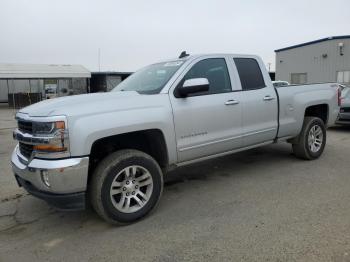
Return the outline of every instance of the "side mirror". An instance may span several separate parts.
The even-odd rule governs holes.
[[[209,90],[209,82],[207,78],[192,78],[194,79],[189,79],[184,82],[183,86],[178,89],[178,92],[181,97],[186,97],[190,94],[194,93],[205,92]]]

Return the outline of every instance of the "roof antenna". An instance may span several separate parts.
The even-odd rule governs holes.
[[[188,56],[190,55],[185,52],[187,51],[182,51],[179,57],[179,58],[183,58]]]

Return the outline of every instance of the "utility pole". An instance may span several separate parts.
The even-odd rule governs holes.
[[[271,63],[269,61],[268,66],[268,72],[272,72],[270,71],[271,65]]]
[[[100,62],[101,56],[101,51],[99,47],[98,50],[98,63],[99,73],[101,70],[101,60]]]

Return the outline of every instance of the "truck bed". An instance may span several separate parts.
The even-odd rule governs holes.
[[[288,137],[293,137],[299,134],[302,126],[306,108],[314,104],[325,105],[328,109],[326,125],[330,126],[334,125],[337,117],[339,108],[337,106],[337,92],[333,91],[338,87],[333,83],[319,83],[317,84],[295,85],[275,88],[276,91],[279,98],[279,129],[277,137],[279,138]],[[330,99],[334,101],[334,103],[329,103]]]

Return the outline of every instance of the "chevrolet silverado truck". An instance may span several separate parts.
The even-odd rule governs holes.
[[[83,209],[90,203],[97,213],[108,222],[116,224],[131,223],[142,218],[155,208],[160,199],[163,189],[163,176],[168,170],[200,161],[282,141],[291,143],[295,156],[308,160],[317,159],[323,153],[326,142],[326,127],[334,124],[339,112],[340,92],[331,84],[299,85],[274,88],[264,64],[259,57],[250,55],[215,54],[187,56],[150,65],[134,73],[110,92],[80,95],[46,100],[22,109],[16,115],[18,125],[13,134],[18,143],[12,154],[12,166],[17,183],[30,193],[61,209]]]

